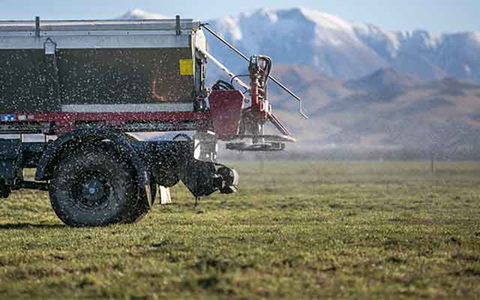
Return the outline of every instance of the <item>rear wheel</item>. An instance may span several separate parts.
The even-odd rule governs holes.
[[[55,169],[50,187],[50,197],[54,211],[63,222],[71,226],[103,226],[121,222],[126,223],[133,222],[146,213],[147,209],[138,196],[135,173],[133,168],[125,161],[118,156],[115,152],[107,150],[102,147],[88,147],[84,146],[62,159]]]

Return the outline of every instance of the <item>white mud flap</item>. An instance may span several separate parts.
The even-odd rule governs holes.
[[[169,188],[163,186],[159,186],[160,195],[161,205],[165,205],[170,204],[172,203],[171,198],[171,196]]]

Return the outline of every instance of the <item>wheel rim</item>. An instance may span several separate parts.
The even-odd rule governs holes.
[[[111,189],[109,182],[105,175],[97,172],[84,172],[77,177],[75,181],[76,182],[73,189],[73,195],[75,200],[82,208],[90,210],[94,210],[108,206],[108,198],[110,194]]]

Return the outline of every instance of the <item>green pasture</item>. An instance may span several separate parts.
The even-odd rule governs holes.
[[[173,204],[165,207],[156,202],[152,211],[139,223],[132,225],[117,225],[105,228],[70,228],[63,225],[52,211],[47,192],[17,191],[8,199],[0,202],[0,299],[68,299],[73,298],[106,299],[305,299],[335,298],[368,299],[377,298],[440,299],[479,298],[480,291],[480,162],[440,162],[432,175],[429,162],[266,162],[232,162],[242,175],[239,193],[227,196],[217,194],[201,200],[199,207],[194,208],[194,200],[182,185],[172,188]]]

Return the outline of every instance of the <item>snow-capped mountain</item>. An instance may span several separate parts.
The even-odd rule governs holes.
[[[228,17],[210,22],[212,27],[241,50],[248,54],[261,53],[271,56],[276,63],[298,64],[311,67],[318,71],[330,76],[342,78],[360,77],[380,68],[389,66],[375,52],[358,38],[352,25],[334,16],[301,8],[303,9],[280,10],[276,11],[263,9],[250,13],[243,13],[234,17]],[[229,56],[228,50],[221,46],[214,45],[210,47],[213,53],[227,60]]]
[[[272,56],[277,63],[298,64],[311,67],[329,76],[345,79],[358,78],[370,74],[379,69],[390,68],[415,75],[425,80],[452,77],[480,81],[480,32],[434,35],[425,30],[409,31],[387,31],[373,25],[356,25],[329,14],[303,8],[296,8],[287,10],[268,10],[264,9],[210,21],[211,26],[233,44],[248,54],[263,53]],[[213,42],[216,46],[211,46],[212,52],[229,63],[236,64],[229,51]]]

